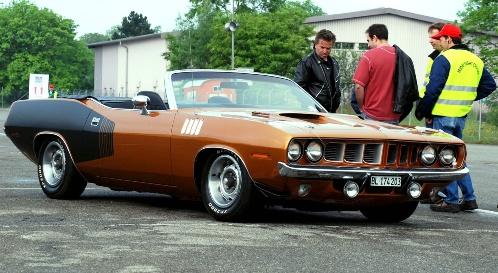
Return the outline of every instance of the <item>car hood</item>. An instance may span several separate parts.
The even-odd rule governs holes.
[[[363,120],[353,115],[326,113],[292,112],[284,111],[239,110],[228,110],[206,111],[202,111],[195,113],[201,115],[240,119],[241,121],[266,123],[268,125],[288,133],[295,137],[308,137],[313,136],[321,138],[325,137],[330,138],[371,139],[406,140],[411,141],[456,142],[462,142],[457,138],[444,132],[423,127],[407,126],[401,126],[370,120]]]

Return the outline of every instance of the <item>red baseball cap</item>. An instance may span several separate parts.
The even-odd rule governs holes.
[[[461,30],[457,25],[451,24],[445,24],[439,32],[431,37],[431,38],[436,39],[438,39],[443,36],[448,36],[453,38],[457,38],[461,39],[462,38],[462,34]]]

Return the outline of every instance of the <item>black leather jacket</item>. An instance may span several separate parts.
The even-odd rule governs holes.
[[[393,45],[396,51],[396,65],[394,78],[395,86],[395,90],[393,108],[393,112],[397,113],[401,113],[400,120],[401,121],[409,114],[413,107],[413,103],[419,100],[417,81],[414,66],[412,61],[410,57],[397,46]]]
[[[329,56],[330,59],[327,63],[322,60],[313,52],[302,59],[296,67],[295,82],[297,83],[317,100],[323,106],[330,112],[335,113],[339,106],[341,97],[339,75],[339,66],[337,61],[333,58]]]

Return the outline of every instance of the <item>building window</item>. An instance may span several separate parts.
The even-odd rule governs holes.
[[[358,49],[361,50],[368,50],[368,43],[359,43],[358,45]]]
[[[338,49],[354,49],[354,43],[346,42],[338,42],[335,44],[335,48]]]

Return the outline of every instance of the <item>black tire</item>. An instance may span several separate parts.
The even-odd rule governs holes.
[[[69,156],[69,152],[63,143],[58,139],[52,139],[45,142],[41,147],[38,159],[38,176],[41,187],[43,191],[49,198],[58,199],[74,199],[79,197],[86,187],[87,183],[79,174],[75,168]]]
[[[380,222],[399,222],[404,220],[408,218],[413,214],[417,207],[419,202],[417,201],[411,201],[409,202],[401,203],[375,207],[367,208],[360,209],[361,213],[371,221]]]
[[[254,187],[245,167],[239,158],[233,153],[226,151],[219,151],[209,158],[202,174],[201,194],[203,203],[208,212],[216,219],[222,221],[234,221],[247,219],[250,213],[250,209],[255,193]]]

